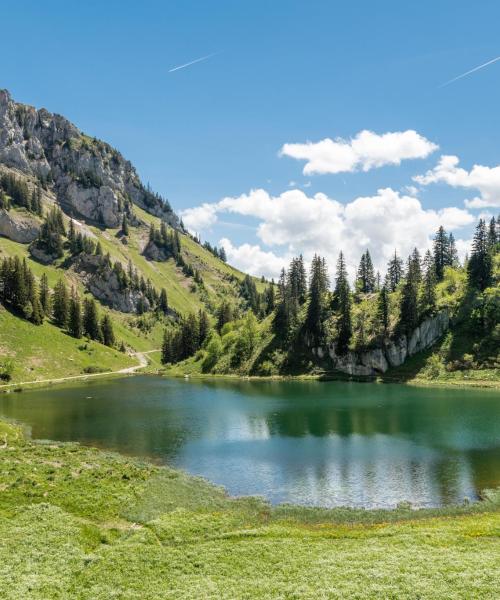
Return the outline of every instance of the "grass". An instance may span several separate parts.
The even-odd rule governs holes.
[[[36,442],[25,439],[19,427],[4,422],[0,423],[0,463],[0,597],[7,599],[60,599],[257,598],[494,598],[500,584],[498,561],[500,525],[500,496],[492,493],[481,503],[453,508],[413,511],[406,507],[391,511],[333,510],[284,506],[273,508],[259,498],[229,498],[222,489],[178,471],[72,443]]]
[[[137,359],[96,342],[73,338],[48,322],[36,327],[25,320],[15,316],[0,305],[0,363],[10,359],[14,366],[11,383],[48,379],[82,374],[87,367],[98,367],[107,371],[117,370],[137,364]]]

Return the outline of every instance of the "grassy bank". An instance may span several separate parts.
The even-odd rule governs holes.
[[[230,499],[221,489],[180,472],[103,451],[71,444],[27,441],[18,427],[0,422],[0,587],[1,598],[80,598],[85,599],[218,598],[493,598],[500,585],[497,567],[500,527],[500,495],[491,493],[482,503],[454,508],[412,511],[407,506],[394,511],[326,510],[285,506],[273,508],[258,498]]]

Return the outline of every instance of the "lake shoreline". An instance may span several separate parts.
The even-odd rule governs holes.
[[[456,381],[447,381],[415,379],[411,380],[395,377],[389,378],[352,376],[340,373],[330,374],[275,375],[266,376],[254,375],[226,374],[211,374],[172,372],[165,372],[161,370],[149,370],[145,367],[129,373],[119,372],[107,372],[95,374],[84,374],[62,378],[56,378],[52,380],[34,381],[23,383],[14,382],[0,385],[0,394],[16,393],[32,389],[42,390],[77,383],[84,383],[101,380],[138,376],[156,376],[175,379],[251,381],[309,381],[330,382],[335,381],[344,382],[388,384],[405,385],[415,387],[425,387],[467,389],[500,389],[500,381],[473,379],[466,381],[462,380]]]

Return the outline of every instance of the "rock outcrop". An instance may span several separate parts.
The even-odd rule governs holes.
[[[179,221],[169,204],[142,184],[133,166],[120,153],[104,142],[84,135],[75,126],[62,116],[14,102],[6,90],[0,90],[0,163],[31,176],[35,176],[53,189],[59,203],[70,213],[79,215],[108,227],[119,227],[124,214],[130,214],[128,206],[132,203],[161,218],[174,227],[179,227]]]
[[[76,272],[80,274],[88,291],[94,295],[98,300],[116,310],[126,313],[132,313],[137,312],[139,307],[144,311],[150,310],[151,307],[149,301],[141,291],[122,285],[115,270],[103,261],[103,257],[93,255],[81,254],[76,259],[73,266]]]
[[[35,219],[27,215],[24,215],[11,211],[0,209],[0,236],[4,236],[16,242],[23,243],[30,243],[37,238],[40,228],[39,222]]]
[[[450,321],[448,311],[441,311],[436,315],[425,320],[408,336],[402,335],[395,340],[388,341],[381,347],[361,352],[349,352],[343,355],[336,354],[334,346],[316,348],[312,351],[320,358],[328,356],[332,363],[332,368],[351,375],[360,376],[374,376],[385,372],[391,367],[401,366],[407,358],[430,347],[447,331]]]

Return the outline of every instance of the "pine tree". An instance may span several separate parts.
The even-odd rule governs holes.
[[[176,358],[174,348],[174,337],[170,329],[165,329],[163,337],[161,359],[162,364],[167,364],[176,362]]]
[[[210,325],[207,313],[204,310],[200,309],[198,316],[198,329],[199,345],[202,346],[207,338],[210,330]]]
[[[356,283],[356,290],[361,293],[365,294],[374,292],[375,290],[376,281],[372,262],[370,254],[367,249],[366,252],[362,255],[358,269]]]
[[[68,331],[72,337],[78,338],[82,338],[83,328],[80,299],[75,289],[73,287],[69,306]]]
[[[100,329],[102,333],[102,341],[106,346],[113,347],[115,344],[115,337],[112,323],[111,319],[106,312],[101,320]]]
[[[397,256],[397,252],[395,250],[393,258],[389,261],[388,265],[388,269],[386,279],[386,284],[390,292],[394,292],[396,289],[403,276],[403,263],[401,259]]]
[[[324,340],[324,328],[323,324],[327,305],[328,277],[325,261],[319,256],[315,255],[312,260],[310,274],[309,299],[306,318],[304,326],[307,339],[310,345],[314,347],[320,346]]]
[[[233,311],[232,306],[229,301],[223,300],[219,307],[217,311],[217,329],[219,334],[225,324],[233,320]]]
[[[51,305],[50,288],[49,288],[47,275],[43,272],[40,282],[40,290],[39,294],[40,298],[40,302],[43,313],[45,316],[49,316],[51,312]]]
[[[435,266],[434,259],[430,251],[428,249],[424,257],[423,266],[424,266],[423,273],[423,279],[420,297],[420,313],[425,314],[431,312],[434,310],[436,302],[436,293],[435,289],[436,281]]]
[[[345,354],[348,350],[350,340],[352,335],[351,300],[350,293],[350,289],[344,257],[341,251],[339,257],[337,264],[336,283],[334,293],[334,307],[338,316],[337,323],[337,340],[336,349],[339,354]]]
[[[435,264],[435,270],[437,281],[442,281],[444,274],[444,270],[445,266],[448,266],[450,258],[449,245],[449,239],[443,227],[440,226],[434,238],[433,249],[433,253]]]
[[[225,249],[221,246],[220,250],[219,251],[219,257],[223,262],[227,262],[227,257]]]
[[[415,272],[412,266],[411,256],[408,260],[408,268],[401,295],[400,308],[400,325],[405,332],[409,332],[417,326],[418,322],[418,283],[415,279]]]
[[[484,220],[480,219],[473,238],[471,253],[468,264],[468,279],[470,287],[482,290],[491,285],[492,277],[492,259],[488,242],[488,234]]]
[[[159,300],[158,303],[158,307],[160,311],[164,314],[167,314],[169,309],[168,302],[167,293],[165,289],[166,288],[162,288],[160,292]]]
[[[380,289],[378,296],[377,303],[377,317],[382,329],[384,335],[388,335],[387,334],[389,327],[390,308],[388,291],[385,285]]]
[[[459,264],[458,254],[454,237],[452,232],[448,237],[447,255],[446,256],[445,266],[449,266],[455,268],[460,265]]]
[[[93,340],[101,340],[102,336],[100,328],[97,307],[96,303],[94,299],[84,298],[83,325],[83,333]]]
[[[123,216],[121,229],[122,233],[124,236],[128,236],[129,234],[129,227],[127,218],[125,214]]]
[[[276,312],[274,316],[273,325],[276,334],[281,338],[286,339],[289,333],[290,321],[289,301],[288,296],[286,271],[282,268],[280,275],[278,286],[278,292]]]
[[[500,223],[496,222],[494,215],[489,222],[488,235],[488,247],[493,250],[499,242],[498,231],[499,226],[500,228]]]
[[[54,287],[53,298],[53,317],[55,324],[62,328],[67,326],[69,314],[69,300],[67,288],[63,280],[59,280]]]

